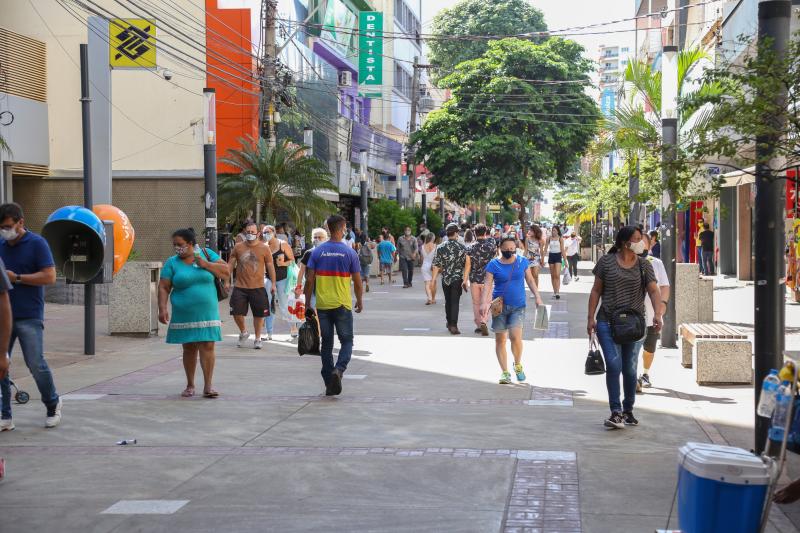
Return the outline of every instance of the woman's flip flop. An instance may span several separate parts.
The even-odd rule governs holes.
[[[203,393],[203,397],[206,398],[216,398],[220,395],[219,394],[218,392],[214,390],[210,390]]]
[[[181,396],[186,398],[191,397],[193,397],[195,393],[195,388],[193,387],[187,387],[181,394]]]

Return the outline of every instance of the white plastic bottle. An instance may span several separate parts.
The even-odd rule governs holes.
[[[759,402],[757,409],[757,415],[764,417],[771,417],[775,407],[777,393],[781,382],[776,369],[772,369],[763,381]]]
[[[784,438],[786,424],[788,418],[792,400],[792,393],[790,381],[784,381],[779,388],[775,398],[775,406],[772,418],[772,422],[769,432],[769,439],[775,442],[782,442]]]

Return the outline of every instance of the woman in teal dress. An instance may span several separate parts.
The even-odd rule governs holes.
[[[158,301],[159,307],[159,322],[168,325],[166,343],[183,345],[183,362],[187,378],[187,385],[181,396],[190,397],[195,393],[194,378],[198,357],[205,380],[203,397],[214,398],[219,394],[212,388],[212,381],[215,358],[215,342],[222,341],[221,324],[214,278],[226,279],[230,276],[228,266],[214,251],[197,246],[195,233],[191,228],[176,230],[172,236],[175,254],[164,262],[160,276]],[[170,300],[172,317],[166,304]]]

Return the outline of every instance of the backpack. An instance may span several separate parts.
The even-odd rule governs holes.
[[[368,245],[365,243],[361,245],[358,253],[360,262],[364,265],[368,265],[372,264],[373,260],[373,254]]]

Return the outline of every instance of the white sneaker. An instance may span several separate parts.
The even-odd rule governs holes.
[[[45,423],[45,428],[54,428],[60,424],[61,418],[62,400],[59,396],[59,400],[54,412],[53,416],[47,416]]]
[[[15,426],[12,419],[0,419],[0,432],[5,431],[9,431],[15,429]]]
[[[271,332],[267,334],[267,340],[271,341],[273,340],[273,336]]]
[[[258,350],[262,349],[262,340],[258,339],[254,341],[254,349]]]
[[[239,334],[238,339],[238,347],[245,347],[245,343],[249,338],[249,333],[247,332],[243,332]]]

